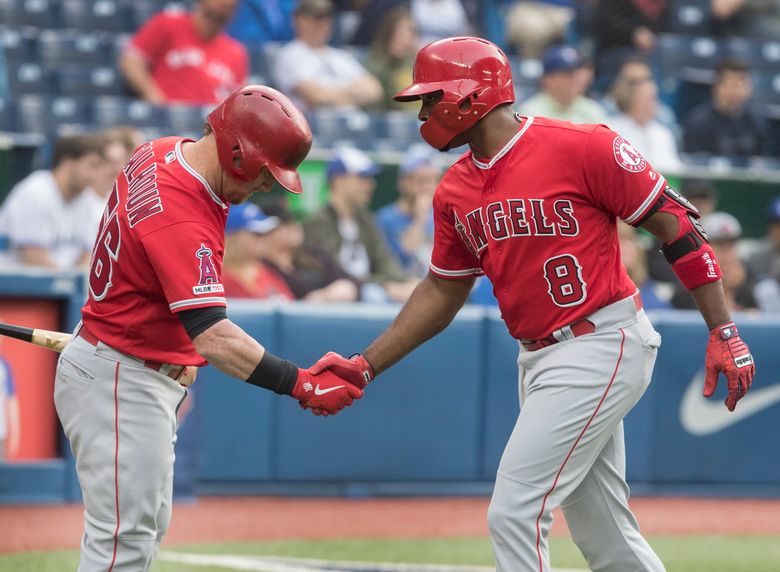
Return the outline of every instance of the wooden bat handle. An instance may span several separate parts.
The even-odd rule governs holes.
[[[71,334],[53,331],[34,329],[32,335],[32,343],[60,353],[72,338]]]

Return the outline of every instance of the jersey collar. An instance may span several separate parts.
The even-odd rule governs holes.
[[[527,130],[533,122],[534,117],[527,117],[525,123],[515,136],[487,163],[478,160],[472,153],[471,157],[475,166],[481,169],[486,170],[492,168],[498,160],[508,153]]]
[[[176,157],[182,167],[201,183],[210,195],[214,201],[224,209],[227,209],[228,207],[213,190],[205,178],[201,175],[187,163],[181,151],[181,145],[183,141],[191,141],[187,139],[183,139],[176,142],[175,149]]]

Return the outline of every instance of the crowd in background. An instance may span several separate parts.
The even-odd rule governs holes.
[[[476,34],[498,42],[531,75],[515,69],[519,114],[553,117],[578,123],[605,123],[628,139],[660,172],[683,173],[687,157],[698,153],[738,158],[780,155],[780,145],[773,143],[767,115],[753,104],[753,78],[750,62],[728,55],[715,61],[705,89],[683,109],[663,100],[660,85],[665,75],[658,58],[659,38],[669,30],[675,4],[672,0],[508,0],[489,2],[466,0],[195,0],[190,6],[156,12],[131,35],[116,64],[130,92],[155,105],[213,105],[252,78],[252,58],[265,57],[266,82],[287,93],[307,115],[325,109],[417,112],[415,105],[399,105],[391,96],[410,82],[414,56],[421,45],[441,37]],[[229,296],[283,301],[352,302],[404,301],[427,269],[432,243],[431,197],[449,158],[418,144],[403,153],[393,194],[398,199],[375,213],[369,209],[380,167],[356,145],[333,149],[326,167],[328,198],[320,210],[299,221],[279,195],[231,208],[227,224],[223,282]],[[86,266],[104,203],[123,164],[146,136],[133,126],[93,132],[60,136],[52,146],[50,168],[34,171],[14,187],[0,208],[0,232],[5,242],[4,263],[64,269]],[[681,192],[699,207],[724,273],[724,287],[732,309],[780,312],[780,197],[768,206],[766,239],[739,250],[742,228],[734,216],[717,210],[717,191],[707,180],[685,180]],[[650,308],[691,308],[694,301],[679,287],[649,237],[624,224],[620,229],[623,261]],[[706,28],[700,32],[712,38],[780,38],[780,3],[770,0],[713,0],[699,3]],[[480,279],[471,298],[473,303],[496,304],[488,281]],[[0,98],[12,99],[4,74],[0,72]]]

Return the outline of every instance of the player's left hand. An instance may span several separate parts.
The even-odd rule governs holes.
[[[291,396],[297,400],[303,409],[311,409],[315,415],[334,415],[347,406],[351,405],[354,400],[362,397],[363,391],[348,381],[328,371],[315,375],[309,370],[299,368],[298,377]]]
[[[740,337],[734,322],[727,322],[711,330],[706,354],[705,366],[706,370],[703,394],[706,398],[712,396],[717,386],[719,373],[723,372],[727,380],[728,388],[728,395],[724,403],[729,411],[733,411],[739,399],[743,397],[751,387],[755,372],[754,361],[748,347]]]

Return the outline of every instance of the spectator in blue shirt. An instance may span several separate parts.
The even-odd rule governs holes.
[[[397,183],[399,195],[398,200],[384,207],[377,212],[377,223],[384,233],[391,251],[397,256],[405,270],[410,274],[421,277],[427,272],[433,243],[433,227],[432,204],[433,195],[441,175],[441,166],[436,152],[426,145],[419,144],[411,147],[407,152],[399,168]]]
[[[249,46],[256,46],[269,42],[290,42],[293,38],[293,11],[296,4],[295,0],[241,0],[227,31],[229,35]]]

